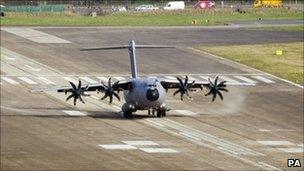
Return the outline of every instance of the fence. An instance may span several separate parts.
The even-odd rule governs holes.
[[[110,10],[118,6],[128,6],[129,10],[141,4],[152,4],[159,7],[165,6],[165,5],[169,0],[77,0],[79,1],[73,0],[14,0],[2,0],[0,4],[6,6],[1,8],[1,11],[8,12],[57,12],[70,11],[75,12],[82,13],[82,11],[87,11],[91,12],[95,10],[105,9]],[[227,7],[239,5],[250,6],[253,4],[254,0],[224,0],[224,7]],[[303,0],[283,0],[284,5],[291,5],[300,4],[297,6],[303,6]],[[198,0],[184,0],[187,7],[191,8],[192,6],[198,2]],[[217,5],[216,6],[220,7],[222,0],[214,0]]]

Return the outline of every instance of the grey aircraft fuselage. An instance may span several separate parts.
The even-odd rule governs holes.
[[[138,78],[133,78],[131,79],[132,85],[131,89],[129,90],[124,91],[125,104],[122,107],[122,111],[124,111],[130,108],[130,106],[134,106],[135,111],[136,110],[147,110],[152,108],[157,109],[161,109],[161,108],[165,109],[165,102],[164,104],[166,92],[162,85],[160,83],[157,78],[140,78],[136,77]]]

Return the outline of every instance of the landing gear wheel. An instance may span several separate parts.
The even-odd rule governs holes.
[[[129,111],[124,111],[123,113],[123,117],[126,118],[132,118],[132,111],[128,110]]]
[[[166,111],[160,110],[158,110],[157,113],[157,117],[162,117],[166,116]]]

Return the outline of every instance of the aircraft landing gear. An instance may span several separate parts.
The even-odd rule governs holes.
[[[123,112],[123,117],[126,118],[132,118],[133,114],[132,116],[132,110],[128,110]]]
[[[166,110],[157,110],[157,117],[165,117],[166,115]]]

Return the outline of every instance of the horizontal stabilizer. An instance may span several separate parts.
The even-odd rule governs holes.
[[[81,51],[85,51],[98,50],[109,50],[122,49],[129,48],[132,46],[130,45],[123,45],[121,46],[111,46],[103,47],[89,48],[81,49]],[[175,46],[161,45],[136,45],[133,47],[138,48],[175,48]]]

